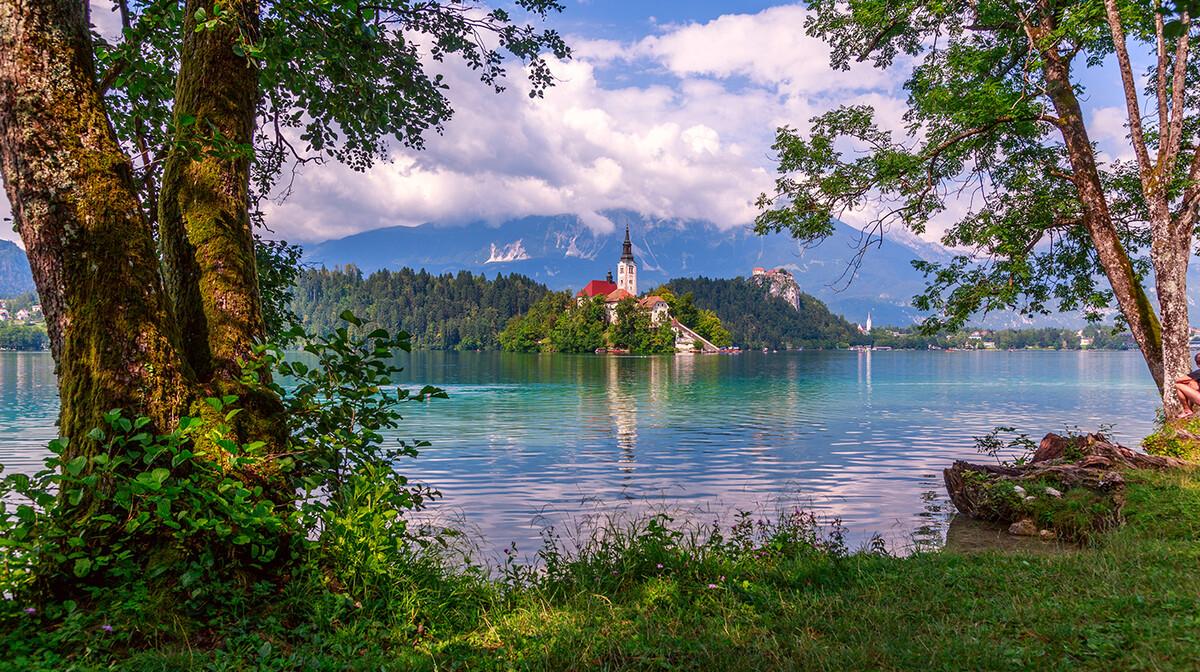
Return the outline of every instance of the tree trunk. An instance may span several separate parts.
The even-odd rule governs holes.
[[[175,100],[176,145],[166,162],[160,198],[159,226],[167,286],[173,296],[187,358],[201,381],[236,380],[240,374],[237,358],[250,359],[253,344],[264,336],[249,212],[248,190],[251,144],[258,92],[257,70],[252,61],[234,51],[243,41],[252,42],[258,25],[258,7],[255,0],[228,1],[221,6],[230,13],[213,27],[197,29],[196,12],[203,9],[208,17],[215,17],[214,0],[188,0],[185,10],[184,37]]]
[[[86,2],[66,0],[0,0],[0,164],[17,229],[26,247],[47,322],[61,400],[60,433],[71,438],[70,451],[78,456],[96,448],[86,437],[89,430],[102,425],[101,414],[115,408],[150,417],[158,431],[171,431],[196,392],[192,370],[182,359],[174,315],[163,289],[151,231],[135,194],[130,163],[120,149],[96,86]]]
[[[975,518],[1011,523],[1029,516],[1031,507],[1027,497],[1030,493],[1014,490],[1016,485],[1024,490],[1043,489],[1049,485],[1060,491],[1056,494],[1045,490],[1042,497],[1060,497],[1069,489],[1086,489],[1098,495],[1084,510],[1091,516],[1104,511],[1106,505],[1114,505],[1109,510],[1119,513],[1125,481],[1122,472],[1128,470],[1150,470],[1195,469],[1197,464],[1179,458],[1139,453],[1109,441],[1100,435],[1090,434],[1083,437],[1068,437],[1047,433],[1029,463],[1018,466],[979,464],[958,461],[942,472],[947,491],[959,512]],[[1103,515],[1095,521],[1101,528],[1107,521]]]
[[[166,284],[172,296],[188,362],[213,396],[237,395],[246,411],[232,422],[239,441],[266,440],[265,452],[279,452],[287,438],[278,399],[260,389],[249,389],[239,384],[243,362],[256,358],[252,348],[265,337],[249,208],[249,175],[258,91],[258,73],[253,61],[234,51],[255,40],[259,20],[257,0],[216,3],[212,0],[188,0],[185,10],[184,34],[175,100],[176,143],[166,163],[159,200],[159,231]],[[196,12],[201,10],[217,23],[197,30]],[[228,14],[217,15],[217,6]]]
[[[1164,198],[1157,194],[1150,194],[1152,238],[1151,257],[1155,272],[1155,282],[1162,320],[1162,358],[1164,366],[1165,389],[1161,389],[1166,417],[1177,418],[1184,409],[1174,389],[1173,381],[1188,374],[1193,367],[1189,352],[1190,332],[1186,291],[1186,274],[1190,253],[1191,231],[1179,235]]]
[[[1041,47],[1044,75],[1047,82],[1048,92],[1059,119],[1059,127],[1066,146],[1076,188],[1083,207],[1083,219],[1119,305],[1137,342],[1160,393],[1171,386],[1164,369],[1162,331],[1157,316],[1120,240],[1112,220],[1081,110],[1070,79],[1070,62],[1057,52],[1056,46]]]

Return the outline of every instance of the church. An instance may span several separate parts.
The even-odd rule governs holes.
[[[606,305],[607,321],[613,324],[616,314],[616,307],[620,300],[627,297],[637,298],[637,264],[633,256],[629,230],[627,225],[626,229],[622,255],[617,266],[617,280],[614,284],[611,269],[604,280],[594,280],[589,282],[576,296],[577,303],[581,304],[585,300],[596,297],[603,297]]]
[[[659,296],[650,296],[637,300],[637,262],[633,255],[629,229],[627,225],[622,254],[617,265],[617,278],[615,283],[610,269],[605,280],[592,280],[575,295],[577,305],[596,297],[602,297],[606,307],[606,321],[610,324],[615,324],[617,320],[616,311],[618,303],[626,297],[635,299],[641,309],[649,313],[652,326],[667,323],[676,334],[676,344],[680,350],[689,352],[698,349],[707,352],[718,352],[718,348],[695,332],[670,316],[668,302]]]

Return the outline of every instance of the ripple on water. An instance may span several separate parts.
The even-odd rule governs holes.
[[[539,544],[537,526],[594,514],[605,505],[666,507],[681,511],[771,510],[780,502],[801,503],[827,516],[843,518],[856,544],[878,531],[898,548],[944,540],[952,509],[943,493],[939,471],[956,459],[978,458],[973,439],[1000,425],[1014,426],[1034,436],[1075,424],[1092,431],[1102,422],[1116,422],[1116,438],[1130,446],[1150,431],[1157,395],[1138,353],[884,353],[793,352],[722,357],[671,357],[519,356],[494,353],[416,353],[404,356],[397,385],[411,389],[430,383],[446,390],[451,398],[403,405],[398,439],[424,438],[434,443],[399,469],[445,493],[434,512],[462,512],[495,547],[514,540],[526,551]],[[0,353],[0,461],[7,469],[30,472],[40,468],[58,408],[52,364],[45,353]]]

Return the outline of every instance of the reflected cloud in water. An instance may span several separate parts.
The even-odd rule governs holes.
[[[1150,431],[1158,396],[1138,352],[804,352],[636,357],[420,352],[403,356],[402,384],[412,387],[428,383],[447,389],[451,399],[406,405],[398,438],[430,440],[433,445],[398,467],[410,477],[437,487],[446,496],[437,506],[462,511],[495,548],[514,540],[525,550],[538,546],[538,524],[567,521],[602,503],[695,510],[770,509],[780,502],[800,503],[829,517],[841,517],[855,543],[881,532],[895,548],[942,543],[951,511],[941,483],[941,470],[957,459],[979,459],[972,440],[999,425],[1015,426],[1034,437],[1074,425],[1093,430],[1101,423],[1116,423],[1117,439],[1130,446]],[[54,432],[57,409],[52,363],[46,354],[0,353],[0,461],[10,470],[33,470]]]

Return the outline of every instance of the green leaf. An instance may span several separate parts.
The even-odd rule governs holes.
[[[73,569],[74,575],[77,577],[85,577],[90,573],[93,563],[90,558],[80,558],[75,561]]]
[[[356,326],[361,327],[363,323],[363,321],[355,316],[352,311],[346,310],[341,313],[339,318]]]
[[[87,458],[83,456],[79,456],[70,460],[66,465],[66,471],[72,476],[78,476],[86,465],[87,463]]]

